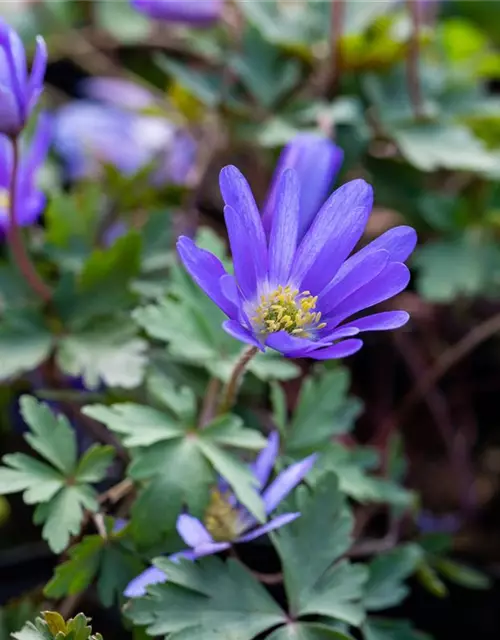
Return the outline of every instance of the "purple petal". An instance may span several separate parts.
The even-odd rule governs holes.
[[[186,557],[193,560],[199,558],[215,554],[228,549],[232,546],[230,542],[213,542],[211,543],[204,544],[192,549],[188,557],[187,553],[184,557]]]
[[[22,127],[21,115],[18,104],[14,95],[10,89],[0,83],[0,134],[4,133],[8,135],[17,134]]]
[[[246,180],[236,167],[229,166],[222,169],[220,176],[220,187],[223,198],[227,206],[225,210],[225,217],[228,229],[233,257],[235,261],[235,271],[238,282],[245,296],[255,294],[257,283],[265,280],[267,276],[268,259],[266,238],[263,230],[261,218],[250,188]],[[241,267],[236,273],[236,254],[243,250],[246,254],[246,261],[250,272],[245,279],[247,286],[243,289],[240,277],[241,273]]]
[[[117,106],[134,110],[143,110],[151,106],[155,103],[154,97],[149,90],[133,82],[119,78],[109,77],[96,77],[85,80],[82,84],[85,95],[93,99]]]
[[[118,534],[121,531],[128,525],[128,521],[122,518],[117,518],[113,523],[112,533]]]
[[[354,180],[337,189],[321,209],[301,243],[298,249],[292,270],[291,279],[302,290],[320,291],[328,284],[360,238],[366,225],[373,201],[373,190],[364,180]]]
[[[46,113],[43,113],[38,116],[36,128],[34,135],[31,141],[30,146],[23,164],[24,171],[22,172],[30,179],[34,179],[34,173],[44,164],[52,140],[53,130],[53,118]]]
[[[405,325],[408,321],[410,316],[406,311],[388,311],[374,314],[355,320],[350,323],[343,326],[342,328],[357,328],[359,332],[370,331],[380,331],[397,329]]]
[[[298,513],[286,513],[278,516],[269,522],[257,528],[249,533],[238,538],[235,542],[240,543],[248,542],[262,536],[287,524],[297,519],[302,514]]]
[[[176,527],[179,534],[187,545],[193,548],[213,543],[212,537],[200,521],[196,518],[187,514],[181,514],[177,520]]]
[[[352,339],[340,342],[337,344],[330,347],[319,349],[310,353],[308,357],[317,360],[326,360],[342,358],[352,355],[361,349],[364,341],[357,339]]]
[[[257,285],[256,266],[252,249],[243,220],[231,206],[225,206],[224,211],[225,222],[228,234],[236,279],[240,290],[245,298],[250,299],[254,298],[257,290]]]
[[[163,583],[167,581],[167,577],[165,573],[155,567],[150,567],[130,582],[124,591],[124,595],[131,598],[144,596],[147,592],[146,590],[147,586],[157,584]]]
[[[389,261],[389,252],[380,250],[366,255],[363,260],[352,262],[348,260],[342,265],[335,277],[323,291],[320,295],[318,306],[321,310],[323,316],[327,315],[347,297],[374,279],[387,265]]]
[[[351,324],[342,326],[335,329],[329,333],[325,333],[322,337],[321,343],[323,344],[327,342],[334,342],[344,338],[351,337],[357,335],[360,331],[358,327],[353,323]],[[327,329],[324,330],[327,331]]]
[[[391,263],[370,282],[353,293],[337,306],[327,318],[334,325],[338,324],[345,319],[363,309],[368,308],[393,296],[401,292],[408,284],[410,277],[410,273],[407,267],[401,263]]]
[[[240,303],[240,297],[236,279],[232,274],[226,274],[220,278],[219,283],[220,288],[223,295],[236,307],[238,307]]]
[[[262,351],[264,351],[263,345],[258,341],[250,331],[246,329],[236,320],[227,320],[222,325],[224,330],[230,335],[236,339],[247,344],[257,347]]]
[[[304,354],[313,349],[317,348],[322,345],[317,342],[306,338],[301,338],[293,336],[285,331],[280,331],[268,335],[266,339],[266,346],[267,346],[285,355],[292,353],[300,352]]]
[[[184,22],[194,26],[199,25],[205,25],[215,21],[220,17],[223,5],[223,0],[132,0],[132,6],[141,12],[155,19],[173,22]]]
[[[236,313],[235,307],[222,292],[219,281],[223,276],[227,275],[225,270],[220,260],[215,256],[209,252],[196,246],[193,241],[185,236],[181,236],[177,242],[177,250],[184,266],[192,278],[196,283],[212,300],[220,308],[230,317]]]
[[[417,241],[417,235],[415,230],[411,227],[403,225],[389,230],[360,250],[356,255],[360,254],[360,257],[367,253],[382,249],[388,251],[392,262],[404,262],[415,248]]]
[[[37,36],[36,41],[36,47],[31,72],[28,84],[28,99],[30,108],[34,108],[38,97],[42,88],[47,65],[48,55],[46,45],[44,40],[41,36]]]
[[[297,245],[297,239],[299,215],[298,182],[294,171],[288,169],[283,173],[277,186],[276,201],[276,208],[273,215],[269,246],[269,275],[270,285],[272,289],[280,285],[285,285],[288,281]]]
[[[277,431],[273,431],[270,435],[266,446],[258,455],[251,468],[254,476],[258,479],[260,488],[264,487],[267,483],[274,467],[275,461],[279,451],[279,435]]]
[[[265,510],[267,514],[273,511],[280,503],[305,477],[316,461],[317,455],[314,454],[294,464],[282,471],[262,494]]]
[[[276,208],[278,186],[282,173],[287,169],[294,169],[298,177],[300,189],[298,232],[299,240],[304,236],[329,193],[331,187],[343,161],[343,151],[326,137],[320,135],[307,133],[298,135],[285,146],[280,157],[263,211],[263,222],[265,229],[269,233]]]

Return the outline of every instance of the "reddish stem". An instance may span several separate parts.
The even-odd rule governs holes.
[[[19,225],[17,220],[18,178],[20,158],[18,138],[11,138],[13,153],[10,189],[9,198],[9,222],[7,232],[7,237],[10,249],[15,263],[26,281],[33,291],[45,302],[50,301],[52,294],[51,290],[40,277],[29,256],[26,250]]]

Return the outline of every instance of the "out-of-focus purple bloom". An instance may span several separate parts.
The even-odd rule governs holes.
[[[452,513],[437,515],[427,511],[422,511],[418,516],[417,521],[417,525],[423,533],[446,533],[450,534],[457,533],[460,529],[463,523],[463,520],[458,513]]]
[[[210,24],[218,20],[221,14],[224,0],[131,0],[132,6],[142,13],[152,18],[163,21],[184,23],[195,26],[202,26]]]
[[[337,189],[320,209],[303,237],[299,236],[301,189],[308,188],[294,169],[285,169],[276,187],[270,229],[266,232],[250,188],[243,175],[234,167],[230,166],[221,170],[220,185],[225,204],[225,217],[232,253],[235,275],[228,275],[219,259],[207,251],[199,248],[188,237],[180,237],[177,246],[181,260],[192,278],[229,318],[223,325],[226,332],[241,341],[264,350],[267,346],[289,357],[308,357],[320,360],[345,357],[358,351],[364,343],[352,337],[364,331],[391,330],[402,326],[410,319],[406,311],[390,311],[373,314],[347,322],[354,315],[396,295],[407,286],[410,276],[408,268],[403,264],[415,247],[417,234],[411,227],[401,226],[388,231],[352,256],[348,257],[362,236],[372,207],[373,190],[364,180],[354,180]]]
[[[145,89],[142,98],[129,92],[115,93],[115,104],[103,104],[87,100],[70,103],[62,107],[57,114],[54,141],[57,150],[65,161],[70,179],[78,179],[98,174],[104,164],[113,166],[126,176],[131,176],[151,164],[152,168],[151,180],[153,184],[160,185],[166,182],[181,184],[185,181],[195,161],[196,145],[191,136],[160,116],[143,114],[128,109],[144,107],[147,94]],[[104,92],[106,79],[102,78],[98,86]],[[121,98],[125,108],[120,108],[117,103]],[[114,92],[111,85],[110,93]]]
[[[39,36],[37,37],[35,55],[30,75],[28,76],[26,58],[23,44],[17,33],[4,20],[0,19],[0,133],[10,136],[17,136],[24,127],[43,90],[43,83],[47,61],[47,53],[44,40]]]
[[[49,148],[52,132],[51,120],[48,116],[43,114],[39,118],[34,135],[29,145],[21,150],[20,162],[17,175],[16,194],[16,220],[19,225],[24,226],[33,223],[39,216],[45,204],[45,196],[37,187],[36,178],[37,172],[44,162]],[[0,229],[5,230],[9,224],[10,193],[12,174],[13,148],[11,140],[5,136],[0,135]]]
[[[82,84],[82,88],[86,97],[94,100],[121,108],[128,109],[135,112],[148,109],[156,105],[156,101],[153,95],[148,89],[130,81],[119,78],[107,77],[95,77],[85,80]]]
[[[170,556],[171,561],[181,558],[192,560],[229,549],[232,544],[248,542],[279,528],[299,517],[301,513],[284,513],[259,526],[254,517],[243,507],[238,504],[235,496],[228,491],[226,483],[221,481],[219,489],[213,492],[212,499],[205,515],[204,523],[194,517],[187,514],[180,515],[177,521],[177,531],[186,544],[190,549]],[[275,432],[270,435],[266,448],[261,451],[251,469],[256,479],[266,514],[270,514],[305,477],[315,462],[316,455],[312,455],[292,465],[283,471],[267,486],[279,449],[279,435]],[[134,579],[127,587],[125,595],[129,597],[137,597],[145,595],[147,585],[165,582],[168,577],[156,567],[151,567]]]
[[[342,150],[329,139],[324,136],[306,133],[298,135],[285,146],[280,156],[266,202],[263,208],[262,218],[264,229],[269,233],[271,229],[273,214],[277,207],[277,198],[279,194],[279,186],[282,175],[286,169],[295,169],[302,187],[300,191],[298,235],[300,239],[309,228],[320,208],[330,192],[334,181],[342,164],[344,154]]]

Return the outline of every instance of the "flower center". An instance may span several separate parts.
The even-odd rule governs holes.
[[[8,190],[0,188],[0,209],[8,209],[10,205],[10,195]]]
[[[283,330],[298,337],[309,337],[309,331],[313,329],[320,329],[325,327],[327,323],[320,323],[321,313],[315,311],[318,297],[311,295],[309,291],[300,292],[288,286],[284,287],[280,285],[277,289],[265,295],[261,295],[259,304],[252,319],[262,333],[273,333]]]
[[[231,541],[237,537],[237,531],[238,513],[232,506],[229,501],[228,496],[215,489],[211,494],[211,498],[205,513],[204,522],[206,528],[216,542],[220,542]]]

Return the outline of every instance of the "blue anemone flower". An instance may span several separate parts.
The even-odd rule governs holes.
[[[52,135],[52,120],[48,115],[43,114],[39,117],[33,137],[29,144],[22,148],[17,176],[16,191],[16,220],[18,225],[25,226],[34,223],[44,208],[46,199],[43,193],[37,186],[37,174],[47,155]],[[5,230],[9,225],[10,194],[12,174],[13,148],[11,140],[5,136],[0,135],[0,229]]]
[[[191,549],[171,555],[170,559],[174,561],[182,557],[191,560],[210,555],[229,549],[231,545],[248,542],[279,528],[299,517],[301,513],[282,513],[259,527],[255,518],[243,507],[238,504],[236,499],[225,482],[221,481],[217,490],[212,493],[212,497],[204,518],[204,523],[189,514],[181,514],[177,521],[177,531],[186,544]],[[292,465],[283,471],[267,486],[279,449],[279,435],[274,431],[269,437],[267,446],[261,451],[251,468],[257,482],[257,487],[261,494],[266,514],[270,514],[303,479],[312,467],[316,459],[314,454]],[[168,578],[163,572],[155,567],[151,567],[130,582],[125,591],[127,597],[137,597],[145,595],[147,585],[165,582]]]
[[[351,319],[362,311],[399,293],[407,286],[411,275],[404,263],[416,245],[416,233],[411,227],[401,226],[391,229],[356,253],[349,257],[362,235],[372,208],[373,194],[371,186],[361,179],[351,181],[337,189],[315,215],[309,227],[303,223],[300,192],[310,187],[293,168],[281,172],[275,192],[269,230],[265,230],[249,185],[237,168],[228,165],[220,174],[220,186],[225,205],[224,211],[234,265],[234,276],[227,273],[219,259],[209,252],[199,248],[188,237],[180,237],[177,246],[181,260],[192,278],[229,318],[223,325],[226,332],[243,342],[263,350],[268,346],[288,357],[308,357],[320,360],[345,357],[358,351],[364,342],[355,337],[361,332],[393,329],[403,326],[410,317],[405,311],[388,311]]]
[[[36,47],[31,74],[28,75],[24,46],[18,34],[4,20],[0,19],[0,133],[10,136],[16,136],[22,131],[43,90],[43,83],[47,62],[47,53],[44,40],[39,35],[36,40]]]

